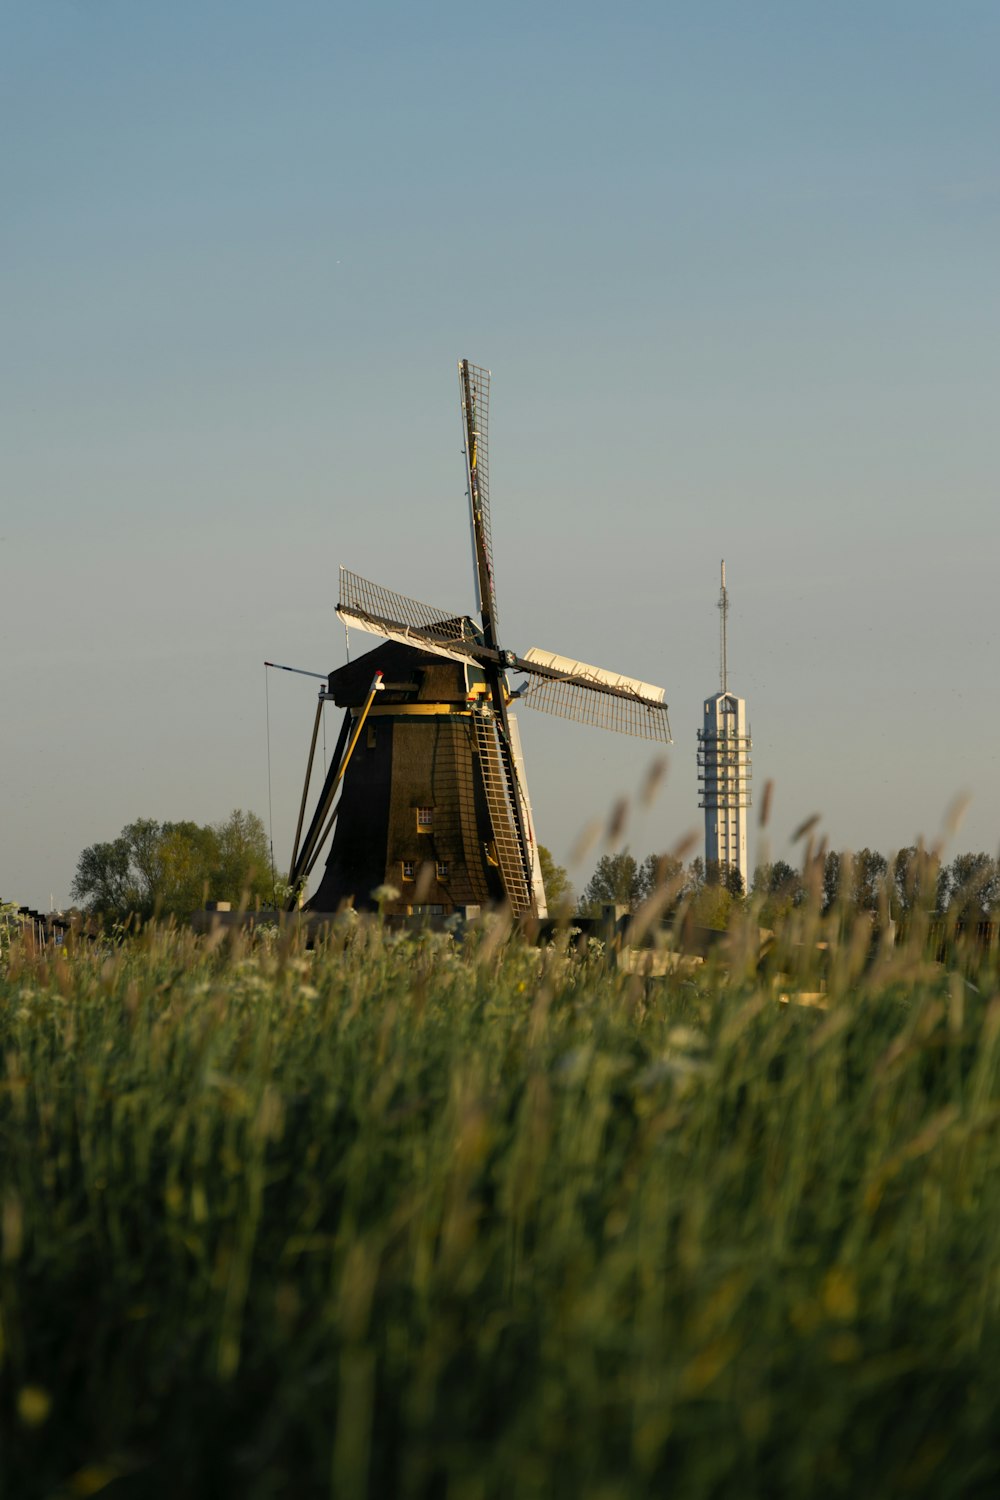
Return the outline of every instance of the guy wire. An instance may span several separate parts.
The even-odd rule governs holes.
[[[265,694],[266,716],[267,770],[269,825],[269,843],[272,880],[272,901],[276,902],[276,874],[273,849],[273,821],[270,732],[268,667],[265,662]]]

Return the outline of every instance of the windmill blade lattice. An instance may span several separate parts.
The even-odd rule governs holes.
[[[489,409],[490,371],[462,359],[459,365],[460,384],[467,480],[478,605],[496,643],[498,632],[489,484]],[[477,534],[481,541],[481,549],[477,542]]]
[[[377,584],[341,567],[340,572],[340,596],[336,611],[342,619],[374,634],[420,648],[459,661],[474,659],[475,636],[468,619],[425,604]]]
[[[671,744],[671,734],[664,690],[647,683],[533,648],[522,658],[517,658],[517,669],[527,674],[528,680],[518,693],[519,700],[527,706],[569,719],[643,739]]]

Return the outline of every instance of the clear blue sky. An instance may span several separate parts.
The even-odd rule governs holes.
[[[220,820],[236,805],[268,813],[263,659],[327,670],[345,659],[336,606],[338,562],[437,605],[473,607],[454,363],[464,355],[493,369],[491,467],[498,584],[506,644],[545,647],[664,684],[676,737],[664,793],[627,831],[638,854],[700,828],[694,750],[702,697],[716,688],[718,562],[726,556],[731,588],[731,684],[749,699],[756,783],[775,780],[771,851],[790,858],[790,831],[815,810],[834,844],[891,849],[937,831],[954,795],[973,795],[957,847],[996,849],[1000,838],[997,411],[1000,392],[1000,8],[990,0],[805,3],[466,5],[4,0],[0,10],[3,337],[0,341],[0,897],[65,903],[79,850],[139,816]],[[642,781],[649,747],[525,711],[520,722],[540,838],[565,860],[582,826]],[[286,864],[315,696],[308,680],[270,683],[275,854]]]

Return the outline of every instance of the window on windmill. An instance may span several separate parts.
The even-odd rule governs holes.
[[[415,862],[411,860],[404,860],[401,862],[402,878],[405,881],[413,881],[415,878]]]
[[[448,881],[450,872],[450,865],[448,861],[442,861],[438,860],[436,866],[436,875],[438,881]]]
[[[434,810],[432,806],[418,806],[416,809],[416,827],[418,832],[428,832],[433,828],[434,818]]]
[[[376,729],[374,725],[369,724],[367,731],[367,749],[373,749],[376,745]]]

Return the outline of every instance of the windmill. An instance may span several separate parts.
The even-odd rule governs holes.
[[[307,910],[332,913],[347,902],[370,907],[380,885],[399,893],[381,896],[384,911],[443,914],[468,905],[506,902],[515,916],[545,916],[545,901],[517,724],[510,702],[639,737],[669,743],[670,732],[663,690],[641,681],[534,648],[521,655],[501,647],[495,587],[489,493],[488,438],[489,371],[462,360],[458,366],[478,619],[428,606],[341,569],[338,614],[345,623],[382,638],[382,645],[330,673],[317,708],[291,862],[290,884],[301,889],[333,832],[333,839],[323,876]],[[331,700],[345,711],[340,734],[310,821],[304,825],[322,709]],[[525,680],[512,690],[508,674],[522,674]]]

